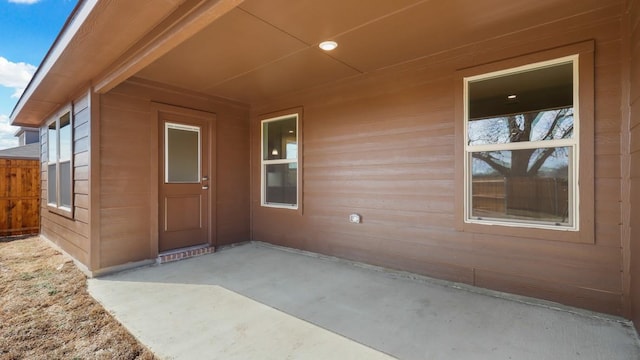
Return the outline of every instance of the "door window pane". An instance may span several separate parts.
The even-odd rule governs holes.
[[[191,127],[174,124],[166,124],[166,148],[165,157],[166,183],[200,183],[200,129],[197,127]]]

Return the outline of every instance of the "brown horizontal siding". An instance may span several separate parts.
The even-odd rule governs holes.
[[[556,22],[535,27],[439,54],[414,62],[335,84],[323,86],[256,105],[252,111],[252,239],[279,244],[500,290],[537,297],[615,314],[622,314],[621,187],[621,159],[620,142],[621,60],[620,5],[614,4]],[[486,235],[455,231],[454,197],[457,190],[454,181],[454,164],[462,160],[454,157],[455,123],[454,106],[454,77],[456,70],[583,41],[595,38],[595,170],[595,244],[584,244],[510,236]],[[287,210],[260,207],[260,136],[259,115],[300,105],[304,108],[303,216]],[[353,212],[362,214],[362,224],[348,224],[348,215]]]
[[[88,267],[91,267],[89,256],[90,242],[89,238],[90,228],[89,214],[88,163],[89,150],[88,145],[89,141],[88,132],[84,130],[90,128],[90,114],[88,106],[88,95],[75,100],[73,104],[73,164],[74,168],[73,193],[74,206],[73,217],[69,218],[50,211],[47,205],[47,146],[46,125],[42,127],[40,139],[42,144],[41,185],[42,189],[41,210],[41,233]]]
[[[217,155],[216,162],[217,172],[216,195],[216,241],[219,246],[246,241],[250,240],[249,229],[250,220],[249,203],[250,199],[249,192],[249,169],[248,162],[250,157],[249,152],[249,115],[247,111],[228,113],[217,113],[217,135],[216,139]]]
[[[89,209],[89,196],[86,194],[75,194],[74,203],[77,207],[85,209]]]
[[[150,225],[148,216],[144,218],[145,213],[141,214],[142,210],[146,210],[148,214],[148,208],[140,207],[131,207],[127,208],[120,208],[104,209],[100,211],[101,223],[109,226],[103,226],[101,230],[101,242],[100,247],[102,263],[102,267],[106,267],[124,264],[130,262],[152,258],[150,247],[150,242],[149,231]]]
[[[629,63],[630,87],[629,105],[630,153],[630,192],[629,196],[630,210],[630,278],[631,316],[637,329],[640,329],[640,0],[628,0],[627,5],[628,15],[627,22],[629,33],[629,52],[630,56]]]
[[[247,193],[249,186],[249,169],[247,165],[249,142],[247,135],[249,127],[249,116],[247,107],[173,88],[166,87],[134,79],[101,96],[100,158],[100,269],[134,261],[149,259],[157,256],[157,231],[154,227],[157,221],[153,206],[157,206],[158,196],[153,190],[159,180],[152,174],[157,174],[158,165],[153,159],[158,159],[157,136],[157,120],[154,116],[152,102],[160,103],[216,113],[215,132],[216,136],[211,143],[219,156],[211,161],[217,175],[212,199],[216,199],[212,218],[214,246],[249,240],[249,197]]]
[[[537,294],[538,297],[561,303],[570,304],[578,307],[587,308],[597,311],[604,312],[615,312],[619,313],[622,311],[619,293],[579,287],[560,282],[556,282],[553,278],[540,279],[536,279],[521,277],[514,275],[481,270],[476,270],[475,275],[476,285],[482,287],[503,291],[522,294]]]
[[[311,209],[314,207],[324,207],[330,210],[341,207],[347,209],[375,209],[391,211],[420,211],[426,214],[433,213],[453,213],[453,195],[426,196],[418,194],[414,195],[394,196],[393,195],[362,193],[351,194],[347,197],[341,196],[332,196],[326,193],[314,193],[313,191],[305,189],[305,209],[308,205]]]
[[[114,94],[101,96],[100,111],[100,209],[96,209],[100,215],[100,263],[98,269],[151,258],[153,252],[149,246],[151,240],[149,215],[151,210],[150,204],[152,200],[150,175],[151,171],[150,155],[151,147],[151,131],[152,127],[149,103]],[[115,206],[104,208],[107,204],[118,204]]]

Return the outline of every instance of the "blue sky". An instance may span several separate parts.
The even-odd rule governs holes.
[[[0,149],[13,147],[18,145],[17,139],[13,135],[18,128],[9,126],[9,117],[22,91],[49,49],[67,18],[77,3],[77,0],[0,0]]]

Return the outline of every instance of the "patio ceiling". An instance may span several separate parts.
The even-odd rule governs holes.
[[[621,4],[621,0],[602,1],[598,0],[392,0],[219,0],[215,1],[193,0],[132,1],[128,0],[81,0],[10,116],[15,126],[37,126],[54,111],[91,85],[98,94],[106,92],[132,76],[247,103],[260,102],[294,92],[404,63],[444,51],[612,5]],[[317,44],[328,39],[338,41],[338,49],[324,53]]]
[[[450,49],[567,17],[602,6],[599,0],[534,0],[396,0],[392,1],[346,0],[247,0],[136,74],[137,77],[247,103],[254,103],[293,92],[407,62]],[[317,45],[323,40],[334,40],[340,45],[330,53],[320,50]]]

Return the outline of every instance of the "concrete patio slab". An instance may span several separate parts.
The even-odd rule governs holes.
[[[640,360],[640,347],[635,331],[626,320],[531,299],[508,295],[497,297],[496,293],[468,287],[459,288],[443,282],[285,249],[258,243],[252,243],[183,261],[138,269],[100,278],[89,280],[89,292],[139,339],[161,358],[172,359],[528,359],[617,359]]]

